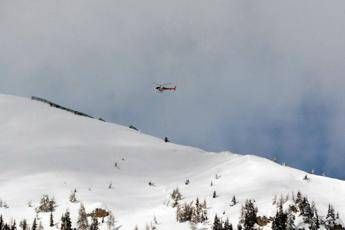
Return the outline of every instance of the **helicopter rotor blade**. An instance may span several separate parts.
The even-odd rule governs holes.
[[[155,83],[157,82],[153,83],[155,86],[161,87],[166,86],[170,86],[174,84],[170,83]]]

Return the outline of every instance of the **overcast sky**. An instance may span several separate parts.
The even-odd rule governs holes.
[[[247,0],[148,0],[144,1],[118,0],[0,0],[0,93],[28,96],[41,96],[113,122],[125,125],[134,124],[144,132],[160,137],[168,136],[173,142],[195,146],[212,151],[228,150],[245,154],[249,153],[269,157],[274,156],[290,165],[307,170],[315,169],[317,173],[325,172],[329,175],[341,178],[345,178],[345,19],[345,0],[326,1],[322,0],[265,0],[261,1]],[[177,84],[177,93],[158,94],[153,92],[153,82],[172,82]]]

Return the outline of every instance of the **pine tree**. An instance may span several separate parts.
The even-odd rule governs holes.
[[[305,211],[309,211],[306,209],[306,206],[309,206],[309,202],[307,198],[306,197],[302,197],[301,201],[299,202],[298,207],[300,211],[301,215],[305,216]]]
[[[50,215],[50,222],[49,226],[52,227],[54,227],[54,221],[53,216],[53,212],[51,212]]]
[[[280,204],[278,208],[277,212],[272,224],[272,230],[284,230],[286,229],[287,215],[287,214],[283,212],[282,204]]]
[[[244,207],[242,207],[242,220],[241,220],[244,226],[244,229],[247,230],[252,230],[254,226],[256,223],[257,217],[257,213],[258,211],[254,204],[255,201],[249,200],[247,200]]]
[[[195,207],[194,208],[193,203],[185,203],[182,205],[178,205],[176,212],[176,218],[178,222],[184,222],[191,221],[192,217]]]
[[[204,200],[202,206],[203,209],[207,209],[207,204],[206,200]]]
[[[113,212],[110,212],[107,219],[107,224],[108,230],[112,230],[110,229],[114,228],[115,224],[115,218],[113,214],[111,213]]]
[[[302,200],[303,197],[300,191],[298,191],[297,194],[296,200],[295,201],[296,205],[300,205],[299,204]]]
[[[54,211],[55,207],[55,201],[53,199],[51,200],[48,195],[43,195],[40,201],[40,203],[38,209],[39,212],[49,212]]]
[[[284,205],[285,201],[285,200],[282,194],[281,194],[277,203],[277,207],[279,208],[279,207]]]
[[[202,213],[201,220],[202,223],[207,221],[208,220],[207,213],[207,204],[205,199],[202,205],[201,204],[202,209]]]
[[[191,218],[191,222],[196,224],[197,223],[201,223],[202,212],[202,208],[200,204],[198,197],[196,200],[195,207],[193,210],[193,212]]]
[[[180,200],[182,200],[182,195],[177,187],[176,189],[174,189],[170,196],[171,196],[172,201],[173,199],[173,205],[171,206],[175,207],[177,206]]]
[[[213,194],[213,198],[217,198],[217,194],[215,190],[214,190]]]
[[[41,221],[40,221],[38,226],[38,230],[44,230],[44,228]]]
[[[312,220],[314,213],[308,200],[306,197],[303,197],[302,202],[300,202],[299,207],[301,214],[304,218],[304,222],[308,224],[312,223]]]
[[[65,214],[65,215],[62,216],[61,221],[61,230],[72,230],[72,226],[71,222],[70,215],[69,211],[67,210]]]
[[[16,221],[14,220],[11,226],[11,230],[16,230],[17,229],[16,225]]]
[[[212,230],[223,230],[223,227],[221,222],[217,215],[215,215],[213,226]]]
[[[318,209],[314,208],[314,213],[311,224],[310,225],[310,229],[312,230],[316,230],[320,229],[320,222],[317,210]]]
[[[277,201],[277,195],[274,195],[274,197],[272,201],[272,205],[276,205]]]
[[[72,191],[69,197],[69,201],[72,203],[74,203],[78,202],[77,198],[76,197],[76,190]]]
[[[294,192],[290,193],[292,194],[292,201],[296,202],[295,192],[294,194]]]
[[[231,205],[229,206],[234,206],[238,203],[235,196],[232,197]]]
[[[51,211],[49,212],[54,212],[56,207],[56,202],[54,197],[50,200],[49,201],[48,208],[49,206],[48,211],[48,212]]]
[[[91,225],[90,226],[90,230],[98,230],[99,228],[99,223],[97,217],[93,216]]]
[[[28,228],[27,223],[26,219],[25,218],[24,220],[20,222],[20,226],[22,229],[23,230],[27,230],[27,226]]]
[[[4,216],[0,215],[0,229],[3,229],[4,228],[4,224],[3,217]]]
[[[229,222],[229,219],[227,219],[224,224],[223,230],[233,230],[232,224]]]
[[[295,216],[290,208],[287,215],[286,228],[286,230],[292,230],[296,229],[296,227],[294,223],[295,221]]]
[[[307,181],[310,181],[310,179],[307,174],[306,174],[303,179],[303,180]]]
[[[332,205],[329,204],[328,209],[328,211],[326,217],[326,222],[325,220],[326,227],[328,227],[330,229],[334,227],[335,221],[336,220],[335,215],[335,211]]]
[[[78,216],[77,225],[77,229],[80,230],[87,230],[89,227],[87,216],[87,213],[86,213],[84,205],[81,203]]]
[[[31,230],[37,230],[37,226],[36,217],[33,222]]]
[[[65,218],[64,213],[61,218],[61,230],[65,230]]]

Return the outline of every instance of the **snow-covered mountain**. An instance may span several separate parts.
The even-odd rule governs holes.
[[[17,221],[26,218],[30,224],[36,216],[35,208],[44,194],[54,197],[58,206],[54,212],[55,222],[59,221],[63,212],[70,209],[74,227],[80,205],[69,201],[70,192],[76,190],[77,199],[84,204],[88,213],[97,208],[113,211],[120,230],[134,229],[136,225],[141,229],[155,220],[159,229],[190,229],[190,223],[176,223],[176,208],[169,206],[170,194],[177,186],[183,195],[183,201],[191,201],[197,198],[207,201],[209,222],[202,227],[210,227],[215,214],[229,217],[232,223],[236,226],[240,216],[241,205],[247,199],[255,199],[260,215],[275,216],[276,208],[272,203],[272,197],[301,192],[315,202],[321,216],[326,215],[328,204],[331,203],[339,213],[341,219],[345,219],[345,181],[314,175],[308,175],[309,180],[304,180],[306,172],[283,166],[266,159],[250,155],[240,155],[227,152],[213,153],[194,148],[164,142],[163,140],[146,135],[126,127],[76,115],[27,98],[0,95],[0,199],[8,204],[9,208],[0,208],[0,212],[8,222],[14,217]],[[48,229],[50,212],[37,214],[44,226]],[[229,204],[234,195],[240,203],[232,207]],[[189,184],[185,185],[186,178],[190,180]],[[212,197],[215,190],[218,198]],[[154,186],[149,186],[150,181]]]

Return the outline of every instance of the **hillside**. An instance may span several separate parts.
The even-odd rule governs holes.
[[[224,211],[236,227],[239,218],[241,205],[247,199],[255,199],[259,210],[259,215],[274,216],[276,208],[272,204],[272,198],[276,195],[296,193],[300,191],[315,202],[321,216],[326,215],[328,204],[331,203],[339,213],[341,219],[345,219],[345,181],[309,174],[310,181],[303,180],[305,172],[277,164],[269,160],[251,155],[239,155],[228,152],[212,153],[198,149],[169,143],[122,126],[76,115],[27,98],[0,95],[0,198],[8,204],[9,208],[0,208],[0,212],[8,222],[13,218],[20,220],[25,218],[31,223],[36,216],[35,209],[44,193],[56,199],[57,207],[54,213],[55,221],[59,221],[62,214],[68,208],[71,212],[74,227],[80,204],[68,202],[71,191],[77,189],[77,199],[84,204],[88,212],[100,208],[113,211],[120,230],[133,230],[137,224],[140,230],[156,219],[158,223],[158,229],[190,229],[189,223],[176,223],[176,210],[168,205],[169,195],[177,186],[180,190],[185,201],[195,200],[197,197],[208,202],[208,216],[211,221],[216,213],[221,216]],[[39,213],[39,218],[48,230],[49,213]],[[233,207],[228,206],[234,194],[240,203]],[[218,197],[214,199],[212,195],[216,189]],[[185,179],[190,179],[190,185],[185,185]],[[27,205],[31,200],[33,208]],[[151,181],[155,186],[148,186]]]

